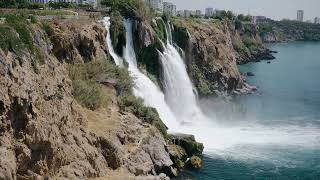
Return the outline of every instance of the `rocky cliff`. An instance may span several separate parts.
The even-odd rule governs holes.
[[[253,88],[246,84],[243,77],[239,71],[236,63],[239,61],[239,54],[234,49],[233,42],[236,37],[241,38],[234,29],[231,29],[228,23],[215,22],[196,20],[184,20],[178,19],[173,21],[174,29],[173,37],[178,46],[184,50],[185,54],[184,54],[189,74],[191,77],[195,86],[198,90],[199,94],[204,96],[213,95],[229,95],[240,91],[244,93],[252,92]]]
[[[268,43],[280,42],[297,41],[320,41],[320,25],[311,23],[302,22],[286,20],[278,21],[273,21],[271,20],[266,22],[258,24],[259,28],[259,34],[261,37],[263,42]]]
[[[113,179],[121,177],[148,177],[153,179],[160,174],[159,178],[176,175],[176,164],[168,148],[170,144],[174,144],[166,134],[166,130],[154,109],[143,106],[139,100],[130,96],[122,96],[126,85],[123,79],[129,79],[128,72],[121,70],[111,63],[105,42],[106,32],[102,24],[98,22],[85,20],[63,20],[52,22],[45,22],[29,21],[24,17],[15,15],[7,18],[6,22],[0,26],[0,88],[0,151],[1,157],[0,164],[0,179],[85,179],[99,177]],[[186,156],[201,155],[202,148],[198,150]],[[195,143],[193,139],[188,139],[189,144]]]

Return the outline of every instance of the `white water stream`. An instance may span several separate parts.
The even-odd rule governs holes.
[[[194,134],[197,140],[204,143],[205,150],[218,154],[231,152],[240,157],[243,151],[236,148],[243,145],[259,145],[304,146],[319,146],[319,141],[320,133],[317,128],[307,127],[302,128],[293,126],[279,127],[267,127],[257,124],[246,124],[233,127],[223,127],[215,123],[215,118],[209,118],[204,115],[199,107],[192,83],[189,77],[183,60],[173,44],[170,27],[168,30],[168,39],[166,43],[164,52],[160,54],[163,71],[163,79],[165,96],[161,91],[149,78],[138,69],[137,64],[136,57],[133,46],[132,31],[132,24],[130,20],[125,20],[127,43],[124,52],[124,58],[120,58],[114,51],[112,47],[109,30],[110,26],[109,18],[104,18],[104,22],[108,31],[108,36],[107,38],[109,51],[117,65],[122,66],[121,60],[125,59],[129,66],[130,75],[134,78],[135,85],[133,91],[136,96],[142,98],[147,106],[153,107],[157,109],[161,118],[169,128],[169,131],[186,133],[190,134]],[[257,152],[254,154],[250,152],[242,155],[248,158],[251,156],[257,157],[262,155]]]

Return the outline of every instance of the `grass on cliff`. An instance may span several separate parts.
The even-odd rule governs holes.
[[[115,82],[114,86],[117,92],[118,99],[118,103],[121,111],[126,112],[130,112],[140,119],[155,126],[163,135],[166,135],[167,128],[166,127],[161,120],[156,110],[150,107],[146,107],[143,103],[142,99],[136,97],[132,94],[133,82],[126,69],[120,68],[113,64],[107,60],[101,61],[93,61],[86,63],[80,64],[70,65],[69,71],[69,75],[72,81],[73,87],[73,94],[76,100],[83,106],[89,109],[94,110],[101,107],[107,107],[109,102],[111,101],[102,89],[104,85],[100,83],[103,81],[111,80]]]
[[[30,22],[35,22],[33,21],[29,21],[26,19],[34,20],[34,18],[19,15],[13,14],[8,14],[1,17],[7,18],[4,24],[0,25],[0,47],[5,51],[11,51],[16,52],[20,51],[25,48],[30,49],[33,53],[34,49],[33,40],[32,38],[30,29],[27,27],[30,27]]]
[[[106,60],[103,61],[94,61],[82,64],[71,65],[69,69],[69,75],[72,81],[73,87],[74,89],[73,94],[76,100],[82,105],[92,110],[94,110],[100,107],[107,107],[109,99],[105,97],[105,95],[102,90],[103,85],[98,82],[109,80],[108,79],[116,82],[115,87],[120,95],[128,91],[132,88],[132,82],[129,76],[128,72],[123,69],[118,68],[110,62]]]

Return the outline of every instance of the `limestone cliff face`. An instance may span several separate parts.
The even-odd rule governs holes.
[[[53,30],[50,35],[50,39],[52,44],[52,54],[60,61],[64,61],[68,63],[81,63],[90,61],[94,59],[99,59],[99,60],[107,58],[107,47],[105,42],[106,34],[105,29],[102,24],[94,22],[84,21],[85,22],[77,21],[67,21],[65,22],[61,21],[57,21],[53,23]]]
[[[177,44],[180,47],[184,50],[186,63],[190,77],[201,95],[227,95],[238,89],[243,88],[245,84],[242,76],[237,68],[236,55],[233,49],[231,35],[228,26],[225,24],[216,25],[209,22],[200,22],[179,20],[174,22],[174,40]]]
[[[6,52],[0,48],[0,153],[1,157],[0,164],[0,179],[43,179],[47,177],[55,179],[84,179],[114,175],[115,179],[120,177],[111,172],[121,169],[125,172],[125,176],[138,176],[157,175],[161,173],[171,174],[173,163],[170,157],[166,142],[163,136],[156,128],[131,114],[120,111],[117,102],[117,95],[113,86],[105,86],[105,90],[110,91],[111,100],[109,109],[101,109],[94,111],[81,107],[74,98],[72,92],[73,88],[68,73],[69,63],[79,63],[107,58],[105,38],[106,33],[104,28],[100,23],[85,21],[65,21],[63,22],[53,22],[51,30],[46,32],[37,24],[30,25],[30,32],[34,47],[40,52],[43,59],[42,63],[34,63],[39,57],[34,55],[30,50],[26,49],[18,53],[10,50]]]
[[[249,62],[251,62],[263,60],[270,60],[274,59],[274,56],[272,55],[270,50],[264,46],[263,42],[259,33],[259,26],[251,24],[244,24],[240,23],[235,25],[232,23],[228,22],[227,25],[229,30],[231,34],[231,38],[234,51],[236,56],[237,64],[245,64]]]

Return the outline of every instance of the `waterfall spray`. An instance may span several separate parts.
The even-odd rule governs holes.
[[[176,48],[174,47],[172,37],[171,26],[168,22],[167,26],[165,23],[166,28],[167,38],[167,42],[164,46],[164,51],[162,54],[160,51],[160,58],[163,69],[163,80],[166,98],[166,100],[174,113],[178,117],[184,121],[182,122],[191,123],[196,120],[205,119],[205,118],[197,104],[197,100],[192,83],[189,77],[183,60]]]

